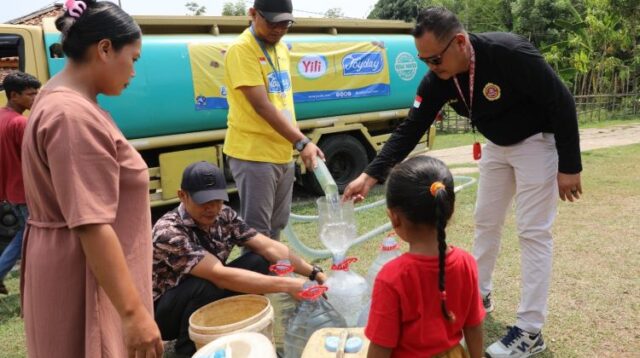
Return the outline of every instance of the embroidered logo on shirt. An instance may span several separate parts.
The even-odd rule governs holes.
[[[420,96],[416,96],[414,101],[413,106],[415,108],[419,108],[421,104],[422,100],[422,97]]]
[[[484,95],[487,100],[492,101],[498,100],[501,96],[501,90],[499,86],[493,83],[487,83],[483,89],[483,93]]]
[[[291,83],[288,71],[280,71],[278,76],[275,72],[271,72],[267,75],[268,85],[268,93],[278,93],[287,92],[291,87]],[[281,89],[281,83],[285,87]],[[280,79],[277,78],[280,77]]]

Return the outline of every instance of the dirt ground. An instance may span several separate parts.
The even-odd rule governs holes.
[[[621,146],[640,143],[640,124],[632,125],[621,125],[604,128],[590,128],[580,130],[580,139],[581,151],[586,151],[609,147]],[[439,150],[429,151],[428,155],[441,159],[449,166],[472,164],[477,164],[472,157],[472,145]],[[454,174],[463,174],[477,171],[477,167],[453,168]]]

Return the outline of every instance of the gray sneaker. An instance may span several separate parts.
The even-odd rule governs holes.
[[[541,332],[534,334],[523,330],[516,326],[510,326],[506,335],[500,340],[488,347],[485,353],[488,358],[524,358],[532,356],[545,350],[546,346]]]
[[[493,302],[491,298],[491,292],[490,292],[485,296],[483,296],[483,305],[486,313],[490,313],[490,312],[494,311],[495,308]]]

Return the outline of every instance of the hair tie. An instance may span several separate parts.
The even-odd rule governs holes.
[[[65,7],[69,15],[77,19],[82,15],[85,10],[86,10],[87,6],[85,2],[80,0],[67,0],[65,3]]]
[[[445,186],[442,182],[438,181],[437,181],[433,183],[432,184],[430,187],[430,191],[431,195],[435,197],[440,189],[445,189]]]
[[[440,297],[442,301],[446,301],[447,297],[446,290],[445,292],[444,290],[440,292]]]

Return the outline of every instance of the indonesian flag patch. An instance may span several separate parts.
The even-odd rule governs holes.
[[[422,100],[422,97],[420,96],[416,96],[414,101],[413,106],[415,108],[419,108],[421,104]]]
[[[259,57],[259,61],[261,64],[262,65],[266,65],[267,61],[265,57]]]

